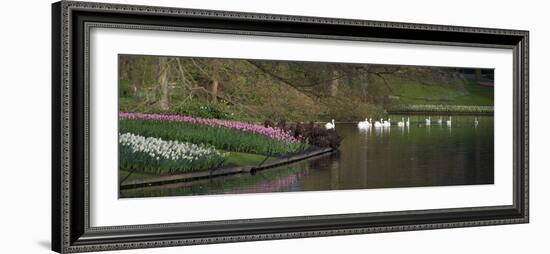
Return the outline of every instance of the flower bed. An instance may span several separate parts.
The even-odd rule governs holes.
[[[178,115],[154,114],[121,112],[119,115],[119,119],[124,120],[153,120],[177,122],[204,125],[214,127],[223,127],[237,130],[259,134],[270,138],[279,141],[291,144],[300,142],[288,132],[275,127],[267,127],[260,125],[247,123],[231,120],[210,119],[190,116]]]
[[[270,138],[266,136],[257,134],[253,132],[247,132],[229,128],[214,127],[206,125],[154,120],[121,120],[119,123],[119,131],[134,133],[143,136],[161,138],[167,140],[176,140],[182,142],[188,142],[198,144],[208,144],[222,150],[248,153],[266,155],[270,156],[281,155],[298,151],[307,148],[303,143],[288,143]]]
[[[221,153],[212,147],[204,145],[198,145],[186,142],[170,141],[166,141],[159,138],[141,136],[130,133],[119,134],[120,158],[119,157],[121,169],[130,170],[135,169],[139,171],[151,173],[168,173],[192,171],[213,168],[222,164],[227,154]]]

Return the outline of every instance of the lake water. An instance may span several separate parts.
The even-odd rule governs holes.
[[[387,128],[359,130],[356,123],[336,123],[336,130],[342,136],[343,140],[338,152],[280,167],[258,172],[254,175],[242,174],[184,183],[179,183],[148,188],[124,191],[123,196],[133,197],[242,193],[254,193],[333,190],[458,185],[492,184],[494,180],[494,134],[493,117],[478,116],[478,125],[474,126],[474,116],[452,116],[452,127],[448,127],[445,121],[448,117],[444,115],[442,124],[438,125],[439,116],[432,116],[431,126],[426,126],[425,122],[426,116],[410,116],[410,127],[397,127],[397,120],[403,116],[391,116],[392,126]]]

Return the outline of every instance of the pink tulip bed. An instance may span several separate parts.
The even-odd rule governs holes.
[[[231,152],[236,152],[260,155],[277,156],[298,152],[302,150],[307,149],[308,145],[295,138],[291,133],[276,127],[266,127],[261,125],[230,120],[209,119],[197,117],[181,115],[156,114],[138,113],[125,113],[119,113],[119,132],[124,133],[131,133],[142,136],[160,138],[164,140],[169,140],[192,143],[199,145],[210,145],[216,149]]]
[[[210,119],[191,116],[180,115],[160,114],[136,113],[123,112],[119,113],[119,120],[151,120],[186,123],[202,125],[214,127],[222,127],[247,132],[253,133],[265,136],[275,140],[290,144],[298,143],[299,141],[288,132],[275,127],[265,127],[261,125],[231,120]]]

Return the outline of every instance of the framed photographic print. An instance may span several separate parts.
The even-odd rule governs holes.
[[[522,223],[528,223],[528,70],[528,31],[248,13],[83,2],[61,1],[52,5],[52,249],[63,253],[354,234]]]

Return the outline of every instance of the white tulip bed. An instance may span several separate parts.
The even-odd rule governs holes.
[[[143,172],[160,174],[165,173],[174,173],[200,170],[218,167],[223,163],[228,154],[217,151],[215,148],[207,145],[175,141],[168,141],[152,137],[146,137],[129,133],[119,134],[119,162],[122,169],[129,170],[137,170]]]

